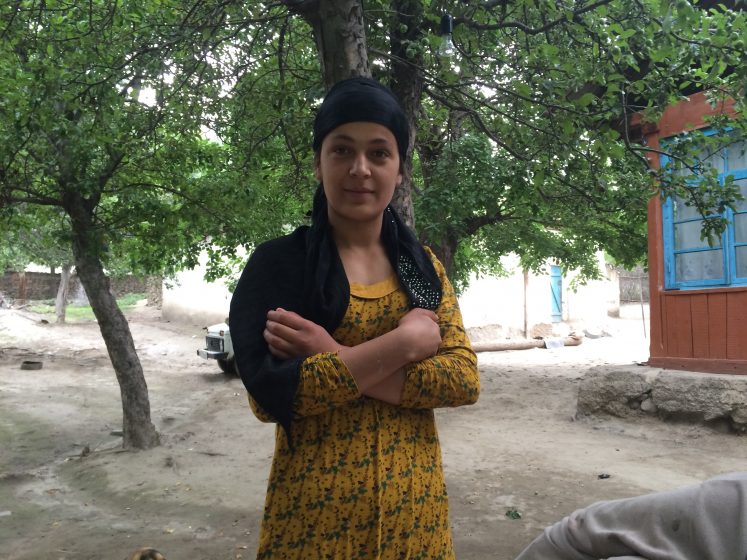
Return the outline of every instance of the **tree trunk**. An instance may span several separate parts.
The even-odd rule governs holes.
[[[524,340],[485,342],[476,342],[472,343],[472,350],[477,353],[482,352],[491,352],[509,350],[516,350],[536,348],[543,348],[547,347],[546,341],[542,339],[534,340]],[[563,339],[563,346],[578,346],[582,344],[583,340],[580,336],[571,335]]]
[[[123,444],[125,448],[147,449],[159,445],[159,437],[151,421],[148,392],[141,364],[137,355],[128,322],[119,308],[112,293],[99,256],[101,244],[97,238],[92,218],[94,203],[82,198],[78,193],[69,191],[65,195],[65,209],[70,216],[73,234],[73,251],[77,273],[86,293],[100,329],[119,383],[123,412]]]
[[[286,4],[291,11],[300,15],[312,26],[321,67],[325,87],[328,91],[337,81],[356,76],[371,76],[368,60],[362,4],[361,0],[324,0],[293,2],[286,0]]]
[[[454,260],[458,245],[458,240],[454,239],[450,236],[438,243],[432,240],[427,239],[423,242],[430,247],[436,256],[443,265],[446,272],[447,276],[451,277],[454,265]]]
[[[307,0],[303,2],[286,2],[290,10],[300,15],[312,26],[326,89],[330,88],[338,81],[354,76],[372,76],[368,59],[362,4],[361,0]],[[407,156],[403,164],[403,182],[395,191],[392,203],[404,221],[413,228],[415,224],[412,197],[412,155],[416,130],[415,125],[420,109],[423,82],[421,54],[408,55],[407,46],[421,34],[422,4],[420,0],[397,0],[392,9],[398,21],[393,24],[392,49],[392,90],[401,101],[407,117],[410,131],[410,144],[407,149]]]
[[[423,67],[423,55],[421,50],[409,48],[419,41],[423,32],[423,9],[422,0],[393,0],[391,8],[395,20],[391,26],[391,52],[392,76],[391,89],[401,102],[408,120],[410,139],[406,159],[403,163],[403,180],[399,188],[395,190],[392,204],[402,218],[410,227],[415,228],[415,218],[412,199],[412,156],[414,149],[417,130],[417,118],[421,111],[422,94],[424,82]]]
[[[67,301],[69,291],[71,272],[71,264],[64,264],[61,266],[60,281],[56,298],[55,309],[57,319],[57,323],[65,324],[65,320]]]

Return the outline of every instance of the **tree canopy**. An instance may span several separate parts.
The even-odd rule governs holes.
[[[414,206],[419,234],[446,263],[452,277],[464,282],[473,270],[496,270],[501,254],[515,250],[528,267],[538,268],[549,257],[593,276],[595,250],[604,249],[615,261],[628,266],[643,260],[646,246],[646,203],[655,191],[639,129],[630,128],[630,115],[641,112],[644,121],[655,122],[665,107],[696,90],[709,90],[715,100],[730,96],[738,100],[737,115],[721,115],[716,126],[742,127],[745,84],[745,13],[730,3],[656,0],[582,2],[547,0],[467,2],[312,0],[268,4],[267,27],[254,26],[252,39],[242,45],[243,59],[257,60],[236,82],[234,101],[242,108],[251,99],[250,129],[260,141],[270,134],[284,150],[289,173],[279,178],[290,189],[309,197],[310,133],[313,108],[327,86],[342,77],[367,72],[387,83],[403,101],[416,133],[411,171],[396,202],[407,217]],[[255,146],[270,147],[265,141],[247,147],[246,113],[227,106],[228,117],[222,124],[242,140],[227,147],[262,158]],[[444,13],[453,14],[455,56],[439,56],[439,22]],[[735,193],[711,184],[719,202],[728,204]],[[683,187],[668,180],[664,185],[666,192]]]
[[[407,216],[416,207],[418,230],[461,279],[479,267],[494,268],[501,253],[514,249],[530,267],[553,255],[566,267],[591,267],[593,250],[604,249],[624,265],[639,261],[645,253],[645,206],[651,184],[638,131],[627,126],[634,111],[654,121],[665,107],[696,88],[711,90],[716,97],[729,95],[744,103],[744,14],[737,2],[689,2],[684,0],[586,1],[533,0],[474,2],[311,0],[248,3],[196,1],[188,3],[93,2],[84,7],[66,3],[17,2],[4,8],[3,49],[4,126],[3,193],[5,211],[19,201],[49,204],[62,201],[49,186],[51,178],[85,168],[85,192],[95,193],[97,184],[107,184],[94,212],[106,256],[119,252],[135,268],[164,271],[194,264],[196,246],[212,251],[214,276],[224,271],[218,266],[239,244],[256,243],[302,221],[312,192],[310,137],[314,110],[329,83],[341,75],[365,71],[386,82],[401,97],[416,130],[412,170],[398,204]],[[439,56],[440,18],[448,12],[454,17],[454,56]],[[63,158],[76,164],[49,168],[50,162]],[[219,139],[219,144],[204,139],[206,129]]]
[[[745,64],[743,3],[673,0],[289,0],[258,2],[199,0],[120,1],[16,0],[0,4],[0,223],[20,235],[33,235],[46,216],[53,216],[62,246],[67,242],[99,323],[122,388],[126,445],[147,446],[158,441],[150,420],[145,384],[127,325],[107,288],[106,263],[126,262],[132,270],[167,272],[194,265],[201,248],[210,251],[212,276],[224,274],[239,245],[249,246],[288,230],[304,220],[313,194],[311,136],[314,111],[331,82],[350,75],[371,74],[388,84],[402,101],[414,134],[403,184],[394,201],[407,220],[414,220],[422,238],[436,250],[456,280],[465,282],[472,270],[496,270],[501,255],[514,250],[528,267],[540,267],[548,257],[593,275],[593,253],[602,248],[624,265],[640,260],[645,250],[645,207],[653,186],[639,132],[629,126],[634,111],[654,122],[665,106],[698,88],[716,98],[736,98],[736,114],[719,115],[714,125],[744,131]],[[439,56],[439,23],[445,12],[454,16],[454,57]],[[731,204],[735,193],[726,187],[698,204]],[[663,183],[665,189],[688,194],[686,179]]]
[[[98,321],[122,389],[125,446],[148,447],[159,440],[152,425],[145,382],[128,327],[108,287],[104,268],[111,255],[126,253],[133,268],[162,270],[196,263],[196,248],[208,235],[202,226],[231,222],[220,215],[222,198],[211,194],[213,163],[220,148],[202,138],[204,117],[221,86],[208,57],[216,55],[225,36],[219,32],[221,14],[210,7],[172,2],[155,3],[94,1],[89,3],[20,1],[0,6],[0,184],[0,205],[6,224],[29,225],[27,234],[46,213],[60,215],[68,230],[59,239],[67,240],[78,273]],[[210,206],[202,200],[217,201]]]

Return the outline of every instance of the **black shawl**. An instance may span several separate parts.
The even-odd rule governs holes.
[[[301,226],[289,235],[271,240],[258,246],[247,263],[235,290],[230,306],[229,325],[237,366],[245,387],[260,407],[283,427],[291,444],[291,422],[294,418],[293,407],[303,358],[280,360],[272,356],[263,337],[268,311],[279,307],[294,312],[324,327],[331,334],[342,320],[349,302],[350,293],[349,284],[328,224],[326,198],[320,185],[315,196],[311,227]],[[412,231],[403,223],[392,208],[387,207],[382,226],[382,239],[393,267],[412,306],[436,310],[441,301],[441,283],[430,259]]]

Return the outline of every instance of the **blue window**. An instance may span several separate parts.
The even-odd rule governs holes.
[[[714,151],[704,150],[698,156],[701,167],[714,167],[722,184],[727,176],[732,176],[745,199],[735,205],[736,210],[727,209],[723,215],[728,223],[726,230],[712,245],[701,239],[702,217],[696,207],[688,206],[677,196],[668,197],[663,203],[663,231],[665,270],[665,288],[678,289],[747,285],[747,141],[731,143]],[[662,167],[668,163],[669,158],[661,156]],[[675,169],[672,173],[686,173]],[[705,134],[712,135],[713,131]]]

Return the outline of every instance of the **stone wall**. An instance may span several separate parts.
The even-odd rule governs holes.
[[[0,278],[0,294],[3,294],[4,299],[19,303],[24,303],[28,301],[56,299],[61,274],[56,274],[37,272],[20,272],[6,271]],[[120,278],[110,278],[111,291],[117,298],[129,293],[146,293],[150,304],[160,306],[162,280],[160,276],[151,276],[145,277],[128,276]],[[72,274],[70,281],[68,301],[85,300],[85,293],[76,274]]]
[[[4,295],[5,298],[20,302],[31,300],[41,300],[55,298],[59,282],[59,274],[54,274],[34,272],[12,272],[6,271],[0,279],[0,290]]]
[[[653,415],[665,420],[676,420],[701,423],[724,432],[747,433],[747,376],[737,375],[701,373],[634,366],[601,366],[590,369],[580,381],[577,404],[577,416],[598,416],[610,415],[620,417],[627,417],[639,415]]]
[[[145,278],[146,286],[145,292],[148,301],[146,305],[161,309],[163,301],[163,277],[159,276],[150,276]]]

